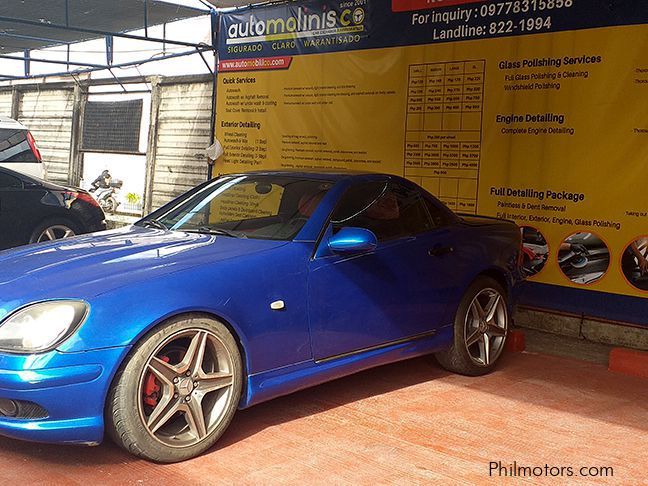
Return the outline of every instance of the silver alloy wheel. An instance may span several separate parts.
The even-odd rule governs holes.
[[[233,381],[233,359],[224,343],[213,333],[204,329],[188,329],[176,333],[170,336],[158,346],[149,359],[140,377],[138,391],[138,404],[140,417],[145,428],[149,434],[164,445],[179,448],[195,445],[204,439],[220,424],[232,399]]]
[[[471,359],[477,366],[488,366],[496,361],[503,349],[508,327],[508,314],[505,300],[499,292],[492,288],[485,288],[478,293],[471,302],[466,316],[464,332],[466,348]]]
[[[64,238],[75,236],[75,232],[67,226],[62,224],[58,224],[47,227],[43,230],[35,242],[42,242],[51,241]]]

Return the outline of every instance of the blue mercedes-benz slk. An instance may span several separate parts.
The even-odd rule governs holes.
[[[0,252],[0,435],[36,441],[96,444],[107,434],[132,453],[159,462],[181,461],[205,451],[220,438],[238,409],[367,368],[432,352],[447,370],[476,376],[492,370],[503,350],[510,322],[512,295],[519,276],[520,232],[512,222],[456,215],[415,184],[399,177],[379,174],[260,172],[224,176],[204,183],[128,228]]]

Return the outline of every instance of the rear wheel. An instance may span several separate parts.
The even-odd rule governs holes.
[[[102,209],[107,213],[113,213],[116,211],[118,204],[115,198],[111,196],[105,199],[101,199],[99,202]]]
[[[172,320],[153,331],[137,345],[115,378],[107,406],[107,428],[114,441],[133,454],[158,462],[177,462],[196,456],[211,447],[225,431],[237,409],[242,387],[242,367],[240,354],[234,338],[223,324],[211,318],[195,315]]]
[[[482,375],[491,371],[495,366],[504,349],[509,326],[508,306],[506,292],[499,283],[489,277],[481,276],[476,279],[466,292],[459,306],[455,319],[454,328],[454,341],[450,348],[436,355],[438,361],[444,368],[457,373],[472,376]]]
[[[79,230],[75,224],[68,220],[64,219],[51,219],[45,221],[37,226],[32,233],[30,239],[30,243],[35,243],[51,241],[74,236],[79,233]]]

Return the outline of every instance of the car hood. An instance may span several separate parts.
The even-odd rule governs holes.
[[[279,241],[235,238],[222,236],[159,230],[132,226],[127,228],[13,249],[0,252],[0,305],[14,299],[18,301],[33,301],[40,298],[89,297],[115,288],[169,273],[209,264],[214,264],[283,246],[287,242]]]

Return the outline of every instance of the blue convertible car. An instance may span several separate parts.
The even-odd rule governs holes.
[[[502,352],[510,320],[513,288],[519,278],[520,232],[513,223],[494,219],[455,215],[416,184],[395,176],[372,174],[261,172],[223,176],[202,184],[128,228],[24,247],[0,253],[0,435],[36,441],[96,444],[108,433],[117,443],[136,455],[160,462],[181,461],[205,451],[223,434],[237,408],[242,408],[374,366],[433,352],[446,369],[475,376],[491,371]]]

